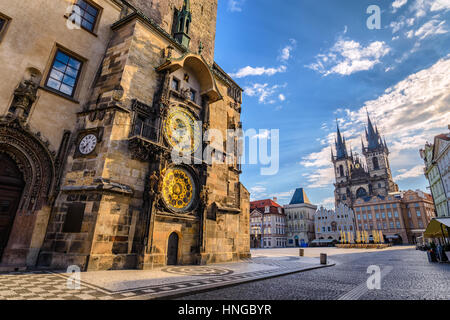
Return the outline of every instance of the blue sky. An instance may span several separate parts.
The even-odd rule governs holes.
[[[437,134],[446,132],[450,117],[450,0],[401,0],[391,1],[369,0],[219,0],[215,60],[245,89],[242,116],[244,129],[280,129],[280,170],[276,176],[262,176],[258,165],[244,165],[242,181],[251,192],[253,200],[277,196],[281,204],[288,202],[295,188],[304,186],[310,199],[316,204],[329,206],[333,204],[333,189],[334,175],[330,158],[330,144],[334,139],[337,118],[345,136],[357,153],[361,148],[360,138],[364,130],[367,108],[386,139],[391,152],[390,159],[394,178],[402,190],[419,189],[426,191],[427,183],[423,175],[422,163],[418,150]],[[365,12],[370,5],[378,5],[381,10],[381,29],[369,30],[366,22],[370,15]]]

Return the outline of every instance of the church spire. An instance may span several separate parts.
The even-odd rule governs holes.
[[[337,140],[335,143],[337,155],[337,159],[339,160],[340,159],[348,158],[348,155],[346,145],[345,138],[343,138],[341,133],[340,130],[338,122],[337,125]]]
[[[368,143],[368,149],[371,150],[378,149],[376,148],[382,147],[382,144],[380,135],[378,131],[378,128],[375,129],[370,118],[370,116],[368,112],[367,111],[368,125],[368,129],[366,129],[366,136]]]
[[[190,0],[184,0],[182,9],[176,12],[176,28],[174,34],[175,40],[187,48],[189,48],[190,41],[191,39],[189,35],[192,20],[192,16],[190,6]]]

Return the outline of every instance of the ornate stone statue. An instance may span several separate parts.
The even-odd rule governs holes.
[[[204,186],[201,191],[200,194],[200,201],[204,209],[205,208],[206,208],[208,204],[209,194],[210,191],[208,186]]]
[[[149,177],[150,183],[149,194],[152,199],[155,199],[157,194],[159,193],[159,177],[156,171],[153,171],[152,175]]]
[[[185,88],[181,89],[181,95],[184,100],[189,100],[191,97],[191,92],[190,88]]]
[[[15,90],[14,93],[14,98],[11,106],[14,111],[16,117],[21,120],[26,120],[27,117],[32,105],[36,101],[37,97],[38,84],[36,84],[32,79],[28,80],[23,80]]]

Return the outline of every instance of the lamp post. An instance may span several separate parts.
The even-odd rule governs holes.
[[[263,242],[264,234],[264,214],[262,214],[261,217],[261,248],[264,248]]]

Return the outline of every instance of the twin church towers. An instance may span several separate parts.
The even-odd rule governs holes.
[[[398,192],[398,186],[393,180],[388,157],[390,153],[385,140],[381,138],[378,128],[373,125],[369,115],[368,116],[368,126],[365,131],[367,146],[362,138],[362,152],[365,158],[365,163],[363,163],[358,155],[353,154],[352,149],[348,150],[345,138],[341,135],[339,124],[337,128],[337,138],[335,142],[336,155],[332,149],[332,160],[334,167],[336,180],[335,187],[335,198],[336,204],[343,203],[352,208],[356,199],[361,198],[367,198],[375,196],[386,196],[391,192]]]

